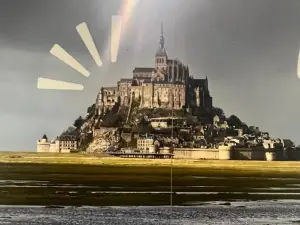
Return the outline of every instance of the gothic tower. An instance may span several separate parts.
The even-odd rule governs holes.
[[[155,58],[155,69],[160,69],[158,70],[165,71],[167,68],[167,61],[168,59],[166,51],[164,45],[165,44],[164,41],[165,41],[164,39],[163,28],[163,24],[161,24],[161,32],[160,41],[160,45],[157,51]]]

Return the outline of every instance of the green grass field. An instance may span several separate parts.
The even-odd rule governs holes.
[[[1,152],[0,157],[0,204],[43,205],[55,204],[60,205],[167,205],[170,201],[170,175],[172,162],[173,186],[173,204],[179,205],[216,200],[234,201],[238,199],[247,200],[290,198],[294,199],[300,197],[300,188],[290,188],[300,186],[300,162],[235,161],[204,161],[182,160],[136,159],[106,158],[99,158],[78,154],[57,154],[17,153]],[[274,194],[257,194],[262,191]],[[275,194],[275,192],[282,192],[282,195]],[[267,188],[276,188],[280,190],[273,190]],[[283,193],[291,193],[287,196]],[[188,192],[183,194],[178,192]]]
[[[151,166],[158,167],[171,167],[171,159],[129,159],[113,157],[95,157],[83,154],[69,154],[47,153],[40,153],[4,152],[0,152],[0,163],[13,163],[56,164],[78,164],[91,165],[114,166],[147,167]],[[239,170],[240,172],[251,171],[271,173],[278,172],[283,173],[287,173],[296,175],[300,174],[300,161],[275,161],[271,162],[263,161],[240,161],[202,160],[184,160],[172,159],[172,167],[193,168],[198,168],[228,170]]]

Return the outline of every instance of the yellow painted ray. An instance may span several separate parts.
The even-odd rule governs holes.
[[[57,44],[55,44],[50,51],[50,53],[71,67],[76,70],[83,75],[89,78],[90,72],[86,69],[75,59],[59,45]]]
[[[77,31],[79,34],[82,40],[86,46],[89,51],[95,62],[99,67],[102,66],[102,61],[97,49],[90,32],[89,31],[87,24],[84,22],[83,22],[76,27]]]
[[[297,75],[300,80],[300,49],[299,51],[298,62]]]
[[[49,79],[40,77],[39,79],[38,77],[37,88],[40,89],[45,89],[62,90],[78,90],[80,91],[84,89],[84,87],[83,85],[74,83],[66,82],[58,80]]]

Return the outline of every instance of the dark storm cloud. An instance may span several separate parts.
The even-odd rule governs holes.
[[[300,82],[296,76],[297,57],[300,45],[300,0],[277,0],[141,0],[132,15],[121,43],[117,64],[110,64],[107,59],[110,32],[111,16],[119,11],[122,0],[42,0],[2,0],[0,10],[0,97],[1,105],[0,118],[2,126],[7,129],[0,139],[0,149],[25,150],[35,150],[35,139],[47,132],[52,138],[67,127],[77,116],[85,114],[86,107],[93,103],[97,92],[101,86],[112,86],[120,77],[130,77],[134,66],[152,66],[154,61],[153,57],[158,46],[160,27],[160,22],[164,22],[167,53],[171,58],[176,57],[188,64],[195,77],[208,77],[212,95],[216,106],[220,106],[229,114],[235,113],[245,122],[259,126],[277,136],[290,137],[300,144],[300,139],[297,135],[299,123],[295,120],[300,112],[300,108],[296,103],[300,93],[299,88]],[[39,76],[84,84],[85,90],[81,92],[47,91],[36,89],[36,80]],[[104,61],[104,67],[97,68],[74,27],[86,21]],[[91,76],[87,79],[49,54],[50,48],[56,43],[61,45],[91,72]],[[13,141],[12,134],[21,141]]]
[[[22,48],[31,50],[42,50],[41,46],[46,46],[51,47],[54,41],[62,43],[62,45],[71,46],[74,51],[79,50],[84,51],[85,49],[80,45],[81,43],[76,31],[75,26],[83,22],[88,22],[94,36],[97,36],[96,41],[106,38],[106,33],[109,28],[111,14],[115,14],[118,10],[118,6],[121,1],[119,0],[108,1],[88,0],[90,1],[74,0],[70,1],[66,0],[53,0],[49,1],[31,0],[22,1],[14,0],[2,0],[0,10],[1,18],[0,23],[2,35],[15,45]]]

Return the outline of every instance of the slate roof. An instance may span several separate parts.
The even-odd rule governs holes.
[[[42,138],[43,139],[49,140],[48,139],[45,133]]]
[[[156,56],[162,57],[166,57],[167,55],[165,48],[159,48],[156,54]]]
[[[102,87],[102,90],[114,90],[118,88],[119,87],[113,86],[109,87]]]
[[[192,83],[192,86],[197,87],[204,87],[206,83],[206,79],[193,79],[191,83]]]
[[[168,59],[167,62],[169,66],[172,66],[174,62],[174,65],[180,64],[181,62],[179,60],[175,59]]]
[[[171,82],[169,81],[155,81],[152,83],[157,84],[179,84],[184,85],[184,83],[180,81]]]
[[[148,83],[146,84],[152,83],[151,79],[144,79],[143,83]]]
[[[75,136],[67,135],[63,135],[65,136],[60,136],[59,139],[61,141],[77,141],[77,138]]]
[[[125,78],[121,78],[119,82],[122,83],[131,83],[133,79]]]
[[[142,72],[140,73],[147,72],[151,72],[155,70],[154,68],[148,68],[140,67],[136,67],[135,69],[134,67],[133,73],[135,73]]]

